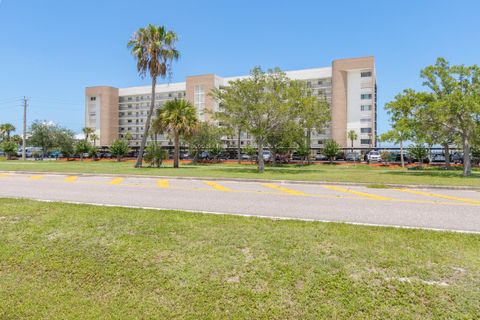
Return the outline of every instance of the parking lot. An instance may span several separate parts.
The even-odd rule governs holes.
[[[220,181],[185,179],[109,176],[85,176],[46,174],[38,175],[14,173],[1,173],[0,178],[0,197],[22,197],[35,199],[139,207],[186,210],[219,213],[314,220],[346,222],[364,224],[385,225],[480,232],[480,192],[472,190],[394,189],[373,189],[361,186],[258,182]]]

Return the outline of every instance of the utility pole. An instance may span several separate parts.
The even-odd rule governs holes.
[[[27,101],[28,101],[25,96],[23,99],[24,114],[23,115],[23,128],[22,147],[22,160],[25,161],[26,159],[26,135],[27,115],[26,117],[27,111]]]

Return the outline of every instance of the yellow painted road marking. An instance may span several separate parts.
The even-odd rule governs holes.
[[[217,190],[226,192],[230,192],[233,191],[233,190],[227,187],[221,185],[215,182],[211,181],[205,181],[204,183],[212,187]]]
[[[116,185],[117,185],[123,182],[124,180],[124,178],[115,178],[111,180],[109,184]]]
[[[328,185],[324,186],[322,186],[322,187],[336,191],[344,192],[354,194],[363,197],[375,200],[383,200],[381,201],[393,200],[393,198],[386,197],[378,195],[362,192],[349,189],[336,186]]]
[[[290,195],[301,196],[305,196],[309,195],[305,193],[304,192],[286,188],[274,184],[268,183],[262,184],[262,185],[268,188],[274,189],[288,194]]]
[[[65,178],[64,181],[67,182],[75,182],[77,180],[78,176],[69,176]]]
[[[39,180],[43,179],[43,175],[33,175],[29,177],[31,181],[32,180]]]
[[[160,188],[169,188],[169,181],[167,180],[157,180],[157,186]]]
[[[472,203],[476,204],[480,204],[480,200],[477,200],[459,197],[445,195],[428,192],[416,190],[408,189],[396,189],[396,190],[408,193],[421,195],[431,197],[441,198],[446,199],[459,201],[464,202]]]

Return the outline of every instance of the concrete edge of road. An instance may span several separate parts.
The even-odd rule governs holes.
[[[377,183],[341,182],[319,181],[286,180],[260,179],[231,178],[217,177],[201,177],[179,176],[167,176],[145,175],[139,174],[91,173],[61,172],[48,172],[26,171],[8,171],[2,170],[0,173],[29,174],[36,175],[72,175],[90,177],[98,176],[105,177],[116,177],[137,178],[166,179],[212,181],[239,182],[275,183],[286,184],[297,184],[320,185],[333,185],[356,186],[361,186],[366,187],[370,185],[377,185],[384,186],[387,188],[400,188],[423,189],[463,190],[480,191],[480,187],[470,186],[457,186],[435,185],[398,184]]]
[[[478,231],[456,229],[420,227],[414,226],[397,225],[381,224],[330,220],[279,216],[233,213],[209,211],[182,209],[161,208],[144,206],[137,206],[113,204],[85,202],[78,201],[39,199],[41,198],[17,197],[5,197],[10,199],[29,200],[50,203],[62,203],[80,205],[89,205],[103,207],[115,207],[133,209],[153,210],[160,211],[173,211],[203,214],[222,215],[226,215],[265,219],[291,221],[317,222],[324,223],[333,223],[369,227],[379,227],[399,229],[415,230],[439,232],[448,232],[466,234],[473,234],[478,235],[480,232]]]

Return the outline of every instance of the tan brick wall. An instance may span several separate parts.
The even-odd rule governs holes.
[[[191,76],[186,78],[186,99],[194,105],[194,89],[196,85],[203,85],[204,89],[205,97],[205,121],[212,121],[212,114],[214,110],[215,101],[210,95],[211,90],[215,88],[215,74],[206,74],[208,75]]]
[[[357,58],[334,60],[332,63],[332,112],[331,110],[332,121],[331,128],[332,138],[343,147],[348,147],[347,142],[347,70],[364,69],[372,69],[372,80],[375,85],[376,82],[374,68],[374,57],[360,57],[362,58]],[[374,121],[375,109],[375,97],[374,92],[372,92],[373,96],[372,101],[372,122]],[[372,137],[372,143],[374,143],[374,134]]]
[[[86,101],[88,102],[89,97],[93,96],[100,97],[100,146],[110,146],[114,140],[118,138],[119,119],[119,92],[117,88],[106,86],[97,86],[95,87],[90,87],[86,88],[85,93]]]

